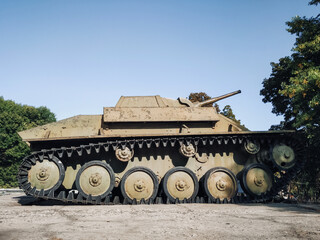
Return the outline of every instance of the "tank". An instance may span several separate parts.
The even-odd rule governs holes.
[[[32,154],[23,159],[18,172],[19,187],[28,195],[43,199],[52,199],[67,202],[87,204],[198,203],[217,203],[262,202],[269,201],[281,190],[285,188],[288,183],[297,173],[305,161],[304,146],[296,139],[294,131],[246,131],[237,123],[218,113],[215,107],[203,107],[206,105],[240,93],[240,90],[202,102],[193,103],[184,98],[172,99],[154,96],[121,97],[115,107],[104,107],[102,115],[80,115],[20,132],[20,137],[31,147]]]

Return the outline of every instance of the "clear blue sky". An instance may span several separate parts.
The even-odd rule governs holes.
[[[307,0],[254,0],[240,1],[236,0],[222,1],[169,0],[155,1],[116,0],[94,1],[28,1],[0,0],[0,96],[24,104],[49,107],[59,120],[79,114],[102,114],[103,106],[114,106],[121,95],[159,95],[175,99],[180,96],[187,97],[190,93],[203,91],[212,97],[240,89],[242,93],[219,103],[221,107],[230,104],[236,116],[251,130],[267,130],[272,124],[276,124],[282,119],[271,113],[271,105],[262,103],[260,93],[263,79],[269,77],[271,70],[270,63],[290,54],[295,38],[287,32],[285,22],[297,15],[310,17],[319,14],[319,7],[309,6]]]

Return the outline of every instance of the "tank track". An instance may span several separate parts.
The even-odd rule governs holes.
[[[133,149],[134,147],[145,148],[157,147],[161,146],[165,147],[169,146],[173,147],[177,144],[187,144],[191,143],[195,145],[202,144],[203,146],[217,144],[237,144],[241,145],[245,140],[253,140],[257,141],[261,144],[267,144],[271,145],[280,140],[288,144],[294,148],[297,160],[295,166],[286,171],[274,170],[277,168],[270,158],[270,154],[256,154],[257,162],[266,162],[274,165],[270,166],[273,173],[277,172],[277,177],[274,177],[274,182],[271,191],[261,195],[253,197],[244,193],[238,194],[230,200],[225,199],[222,201],[219,199],[212,200],[206,197],[199,195],[189,200],[182,200],[177,199],[173,202],[167,198],[159,196],[154,199],[142,200],[138,203],[135,198],[131,204],[156,204],[189,203],[264,203],[272,200],[275,195],[285,188],[290,181],[297,175],[304,165],[306,157],[304,146],[300,141],[296,139],[292,133],[243,134],[231,134],[177,137],[131,138],[129,139],[113,140],[74,147],[67,147],[55,148],[34,152],[23,159],[18,172],[18,180],[19,186],[27,195],[32,196],[38,199],[55,200],[73,204],[95,204],[102,205],[129,204],[128,199],[124,199],[118,195],[110,195],[102,199],[92,199],[91,195],[85,198],[74,190],[64,190],[60,188],[54,191],[45,192],[43,189],[39,191],[34,187],[33,189],[28,181],[28,170],[35,164],[37,160],[41,161],[46,157],[50,159],[54,157],[61,158],[64,156],[71,160],[73,155],[80,156],[84,154],[90,155],[92,152],[99,153],[102,151],[108,152],[112,147],[114,151],[118,147],[124,147],[129,146]]]

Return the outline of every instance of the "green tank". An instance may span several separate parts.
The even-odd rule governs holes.
[[[155,96],[121,97],[115,107],[104,107],[102,115],[80,115],[20,132],[21,139],[28,143],[33,153],[22,161],[18,174],[19,187],[27,194],[37,198],[58,200],[66,202],[92,204],[183,203],[200,202],[205,203],[268,201],[287,185],[288,181],[297,174],[304,161],[304,146],[296,140],[294,131],[264,131],[258,132],[246,131],[237,123],[218,113],[214,107],[202,107],[241,92],[237,91],[204,102],[193,103],[183,97],[176,100]]]

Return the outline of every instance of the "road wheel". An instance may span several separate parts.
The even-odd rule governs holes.
[[[165,174],[165,175],[163,179],[163,189],[165,194],[169,199],[172,203],[173,202],[177,199],[182,200],[186,199],[188,200],[196,197],[197,194],[199,189],[199,185],[198,180],[195,174],[189,169],[185,167],[176,167],[171,169]]]
[[[271,190],[273,183],[273,176],[271,170],[265,165],[259,163],[255,163],[247,166],[244,170],[242,177],[242,186],[245,192],[252,196],[259,196],[266,193]]]
[[[226,168],[222,167],[218,167],[208,170],[207,172],[204,176],[204,179],[202,183],[203,184],[203,188],[207,196],[212,200],[219,199],[222,201],[225,199],[229,200],[235,196],[237,192],[237,180],[235,176],[231,171]]]
[[[115,177],[114,173],[112,169],[107,163],[100,161],[90,161],[81,167],[77,174],[76,179],[76,185],[77,189],[82,196],[86,198],[90,195],[92,196],[92,200],[96,200],[98,197],[103,198],[110,194],[114,186],[115,181]]]
[[[65,171],[64,167],[62,163],[58,158],[54,157],[51,158],[53,159],[49,159],[45,157],[42,161],[38,160],[36,161],[35,165],[32,165],[28,172],[28,180],[32,188],[36,188],[37,191],[45,190],[44,191],[45,194],[49,193],[52,189],[54,191],[59,188],[61,184],[63,181],[65,175]]]
[[[126,172],[122,178],[120,186],[121,188],[121,192],[124,198],[127,198],[129,203],[135,198],[139,203],[141,199],[148,200],[151,198],[154,199],[156,198],[159,186],[159,183],[156,175],[153,171],[148,168],[144,167],[133,167]]]

